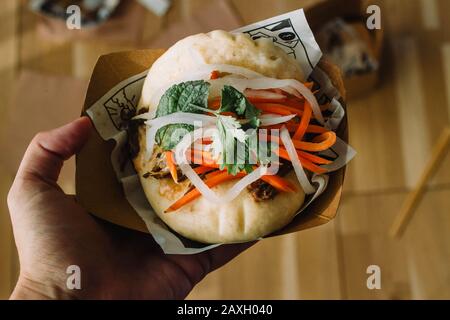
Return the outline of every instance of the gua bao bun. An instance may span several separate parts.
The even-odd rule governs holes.
[[[145,126],[140,126],[139,131],[139,153],[133,160],[134,164],[147,198],[157,215],[173,230],[187,238],[205,243],[225,243],[251,241],[267,235],[287,225],[293,218],[304,202],[305,194],[293,169],[282,177],[296,187],[294,192],[279,192],[269,200],[256,201],[250,190],[246,188],[233,200],[225,204],[215,203],[201,196],[172,212],[164,212],[168,207],[184,195],[191,186],[188,178],[176,184],[170,175],[163,177],[149,175],[155,164],[155,156],[159,146],[155,146],[155,151],[150,160],[146,160],[146,139]],[[190,74],[194,76],[199,66],[203,64],[232,65],[246,68],[271,78],[305,80],[296,60],[274,45],[271,40],[263,39],[253,40],[245,34],[233,34],[223,31],[214,31],[207,34],[197,34],[181,40],[165,52],[151,67],[145,81],[137,113],[148,112],[154,116],[162,93],[161,89],[182,79],[197,80],[201,79],[189,79]],[[211,188],[218,195],[225,194],[237,181],[232,180]]]

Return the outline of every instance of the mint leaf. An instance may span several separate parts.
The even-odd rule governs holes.
[[[198,113],[203,113],[196,106],[203,108],[207,108],[207,103],[210,84],[202,80],[197,81],[189,81],[174,85],[167,90],[161,98],[156,113],[156,118],[177,112]],[[161,146],[164,151],[171,150],[178,144],[185,134],[194,130],[193,125],[179,124],[171,124],[159,129],[155,139],[157,144]]]
[[[260,122],[257,117],[260,115],[260,111],[252,104],[248,100],[242,93],[233,87],[228,85],[225,85],[222,90],[221,106],[218,112],[235,112],[237,115],[242,116],[249,121],[246,125],[246,127],[257,128]]]

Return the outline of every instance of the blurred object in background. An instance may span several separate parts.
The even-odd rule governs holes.
[[[0,150],[8,150],[8,155],[0,158],[0,165],[4,171],[14,175],[18,168],[23,155],[29,143],[37,132],[51,129],[69,122],[80,116],[80,107],[83,102],[87,86],[87,81],[76,79],[66,76],[47,75],[29,71],[22,71],[19,76],[11,104],[4,116],[4,124],[0,130]],[[73,158],[62,169],[59,182],[64,191],[70,193],[75,193],[73,181],[75,168]]]
[[[369,93],[374,89],[378,82],[378,78],[383,39],[383,34],[382,30],[369,30],[366,25],[367,16],[366,10],[369,3],[365,0],[319,0],[314,3],[306,10],[306,14],[319,44],[324,54],[340,67],[343,73],[348,98],[353,98],[360,97]]]
[[[156,37],[152,39],[150,43],[145,43],[144,46],[151,48],[167,48],[171,46],[179,40],[187,36],[198,33],[207,32],[218,29],[227,30],[233,30],[243,25],[243,23],[239,17],[235,12],[232,6],[230,6],[229,1],[223,0],[217,0],[215,1],[210,1],[200,10],[194,12],[188,19],[184,19],[170,25],[159,33]]]
[[[344,77],[350,78],[354,76],[363,75],[368,73],[375,72],[378,68],[378,62],[375,58],[373,52],[364,36],[364,26],[360,23],[355,23],[351,24],[346,22],[340,18],[335,18],[323,26],[316,35],[316,38],[325,55],[341,68]]]
[[[171,2],[170,0],[138,0],[142,5],[151,11],[155,14],[159,16],[161,16],[165,15],[169,8],[170,8]]]
[[[144,29],[147,9],[154,14],[155,19],[166,13],[172,3],[168,0],[80,0],[76,1],[60,0],[30,0],[30,8],[39,15],[39,20],[37,28],[40,35],[50,40],[61,41],[69,39],[76,40],[100,40],[104,42],[111,42],[123,44],[136,45],[140,43]],[[67,7],[74,4],[79,5],[81,13],[81,29],[69,29],[66,24],[66,19],[73,13],[67,13]]]
[[[120,0],[78,0],[74,1],[68,0],[30,0],[30,8],[35,11],[45,16],[52,18],[56,18],[65,21],[72,14],[67,12],[67,8],[72,5],[76,5],[80,8],[81,18],[81,27],[88,27],[100,24],[108,19],[116,9],[120,2]]]

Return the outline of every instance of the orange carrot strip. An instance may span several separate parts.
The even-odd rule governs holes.
[[[220,75],[219,71],[215,70],[211,72],[210,79],[213,80],[217,79],[221,76]]]
[[[303,138],[306,132],[309,123],[311,119],[312,112],[312,108],[310,107],[309,102],[306,102],[304,107],[304,111],[297,129],[293,137],[295,139],[301,141]]]
[[[288,106],[303,110],[305,101],[304,99],[301,99],[297,97],[291,97],[293,98],[288,98],[283,104]]]
[[[254,104],[259,103],[275,103],[284,104],[287,100],[286,98],[282,99],[271,99],[255,97],[247,97],[247,98],[250,102]]]
[[[270,103],[257,103],[256,102],[255,107],[267,113],[273,113],[283,115],[287,115],[296,114],[302,117],[303,111],[296,108],[280,104]]]
[[[207,178],[211,178],[217,175],[227,171],[228,170],[218,170],[211,172],[206,175]]]
[[[317,125],[309,125],[307,128],[306,132],[309,133],[324,133],[329,131],[329,130],[321,126]]]
[[[261,177],[262,178],[260,179],[269,184],[276,189],[283,192],[295,192],[296,190],[295,186],[291,184],[288,180],[282,178],[282,177],[275,175],[266,175]]]
[[[333,162],[329,160],[316,155],[311,154],[307,152],[301,151],[297,151],[300,156],[314,163],[319,164],[329,164]]]
[[[328,131],[315,137],[312,142],[308,142],[296,140],[297,139],[291,139],[296,149],[298,149],[306,151],[317,152],[326,150],[333,146],[336,141],[336,134],[332,131]],[[278,141],[278,137],[272,136],[268,137],[273,141]]]
[[[215,175],[210,178],[208,178],[204,181],[207,186],[211,188],[221,183],[235,179],[245,176],[245,173],[239,173],[235,175],[229,175],[225,170],[219,174]],[[197,198],[201,195],[201,194],[196,187],[179,199],[168,208],[164,212],[169,212],[174,211],[178,209]]]
[[[200,166],[195,168],[194,167],[194,171],[198,174],[200,175],[201,174],[207,173],[216,169],[213,167],[204,166]]]
[[[310,90],[312,90],[313,86],[314,86],[314,82],[305,82],[307,83],[303,83],[305,87],[306,87]]]
[[[221,99],[218,97],[213,99],[208,102],[208,106],[212,109],[215,110],[219,109],[221,103]]]
[[[208,138],[202,138],[202,144],[204,145],[208,145],[212,143],[212,139]]]
[[[177,170],[175,162],[174,155],[172,151],[166,151],[165,154],[168,167],[172,177],[174,181],[175,182],[177,183],[178,181]]]
[[[193,149],[189,149],[188,151],[190,155],[189,159],[192,163],[210,167],[217,167],[216,161],[213,159],[211,153],[205,151]]]
[[[311,142],[307,142],[295,140],[292,140],[296,149],[300,149],[306,151],[311,151],[315,152],[322,151],[326,150],[333,146],[336,141],[336,135],[333,131],[328,131],[314,138],[312,144]]]
[[[303,167],[310,171],[318,174],[322,174],[326,172],[328,172],[324,169],[314,164],[310,161],[304,158],[300,155],[298,155],[301,163]],[[291,161],[286,149],[282,148],[280,148],[276,151],[281,158]]]
[[[286,127],[290,133],[294,132],[296,131],[298,127],[298,123],[295,122],[291,120],[291,121],[280,124],[273,125],[269,126],[263,126],[260,128],[265,129],[280,129],[284,126],[287,126]],[[329,130],[325,128],[318,125],[308,125],[307,130],[306,128],[306,133],[310,133],[319,134],[324,133],[329,131]]]

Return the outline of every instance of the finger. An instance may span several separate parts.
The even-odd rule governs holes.
[[[63,162],[79,151],[87,140],[92,126],[89,118],[85,117],[80,118],[59,128],[46,132],[38,133],[31,142],[26,151],[18,171],[18,177],[27,178],[39,178],[49,182],[56,182],[58,178]]]
[[[222,245],[206,252],[209,256],[210,260],[210,268],[209,272],[213,271],[218,268],[224,265],[244,251],[252,246],[258,242],[256,241],[251,242],[236,244]]]
[[[256,241],[244,243],[236,244],[220,245],[219,247],[197,254],[191,256],[187,255],[168,255],[167,258],[177,263],[182,268],[189,279],[192,285],[194,285],[200,281],[209,273],[222,266],[256,243]]]

